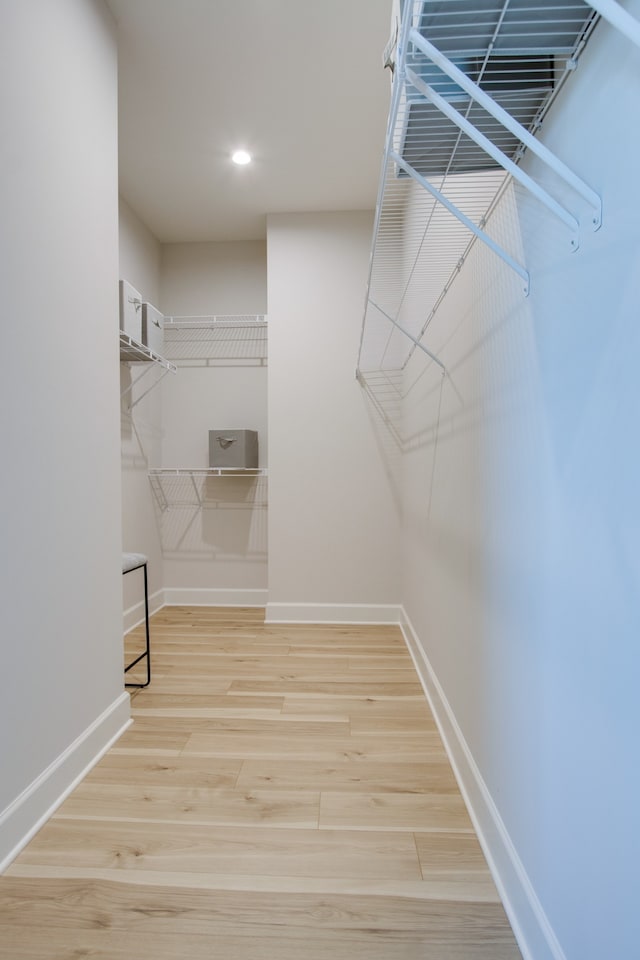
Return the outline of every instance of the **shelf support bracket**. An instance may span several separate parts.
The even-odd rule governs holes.
[[[198,489],[196,482],[195,477],[192,472],[190,476],[191,481],[194,491],[198,504],[198,506],[202,507],[202,498]]]
[[[165,512],[168,508],[168,501],[163,488],[161,477],[150,473],[149,476],[151,486],[161,512]]]
[[[493,117],[515,136],[585,200],[593,210],[592,223],[594,230],[598,230],[602,222],[602,204],[600,196],[580,178],[550,150],[434,46],[416,30],[412,29],[410,33],[410,42],[417,48]],[[415,87],[414,78],[416,74],[412,71],[407,71],[407,77]],[[486,141],[503,159],[508,160],[490,141]],[[456,117],[450,117],[459,127],[458,118],[465,119],[455,110]],[[470,124],[469,125],[480,137],[484,136]],[[500,157],[493,157],[504,166]],[[516,176],[512,169],[508,169],[512,175]],[[640,34],[640,23],[637,28]]]
[[[572,233],[571,243],[572,249],[577,250],[579,246],[579,224],[576,218],[563,207],[497,147],[446,100],[412,70],[408,68],[406,72],[407,80],[427,99],[431,102],[460,129],[476,143],[513,177],[554,214],[568,226]]]
[[[640,22],[623,8],[617,0],[588,0],[590,6],[640,48]]]
[[[412,167],[395,151],[390,151],[389,159],[398,165],[411,177],[425,189],[480,240],[484,243],[521,277],[525,284],[524,291],[527,296],[529,292],[530,278],[528,271],[512,257],[483,230],[479,227],[424,177]]]

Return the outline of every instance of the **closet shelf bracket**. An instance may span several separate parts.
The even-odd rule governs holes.
[[[129,410],[133,409],[163,378],[168,373],[177,373],[176,365],[162,357],[121,330],[120,335],[120,361],[128,363],[142,363],[146,366],[137,377],[132,379],[130,383],[121,391],[121,399],[131,393],[133,389],[148,373],[161,371],[152,384],[129,405]]]
[[[598,230],[602,222],[602,204],[600,196],[580,178],[550,150],[413,27],[409,34],[410,42],[457,85],[542,161],[581,196],[593,210],[591,223],[594,230]],[[408,66],[406,72],[408,82],[425,97],[505,169],[514,178],[566,224],[575,235],[572,246],[578,247],[577,235],[579,227],[577,219],[556,201],[482,133]]]
[[[590,6],[600,13],[603,18],[607,20],[622,33],[635,44],[640,47],[640,22],[623,8],[617,0],[588,0]]]
[[[407,81],[443,114],[544,205],[568,227],[571,232],[571,246],[576,251],[579,246],[579,222],[575,217],[553,198],[471,123],[412,70],[407,67],[406,74]]]

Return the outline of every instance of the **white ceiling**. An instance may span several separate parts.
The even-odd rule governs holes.
[[[265,236],[266,213],[374,208],[390,95],[390,75],[382,66],[382,52],[390,33],[391,0],[107,0],[119,26],[119,144],[121,193],[161,242],[256,239]],[[246,147],[256,159],[249,167],[235,167],[228,158],[235,147]]]

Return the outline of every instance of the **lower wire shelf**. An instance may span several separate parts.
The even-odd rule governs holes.
[[[191,482],[192,497],[195,496],[195,503],[201,506],[203,502],[202,487],[197,481],[206,481],[212,478],[236,478],[251,479],[267,477],[267,468],[197,467],[165,467],[161,468],[149,468],[148,474],[151,485],[161,510],[166,510],[174,498],[171,491],[171,482],[184,477]]]
[[[242,477],[249,476],[267,476],[267,468],[239,468],[223,467],[202,468],[198,467],[190,468],[184,467],[170,468],[151,468],[147,471],[150,477],[163,477],[196,476],[200,477],[221,476],[227,477],[232,476]]]

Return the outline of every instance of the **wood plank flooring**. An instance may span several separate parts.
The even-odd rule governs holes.
[[[395,627],[265,625],[260,609],[165,608],[151,619],[153,683],[132,695],[134,723],[56,812],[0,879],[0,959],[5,960],[212,960],[518,960],[521,956],[466,811],[399,629]],[[139,628],[126,638],[128,645],[142,642]]]

